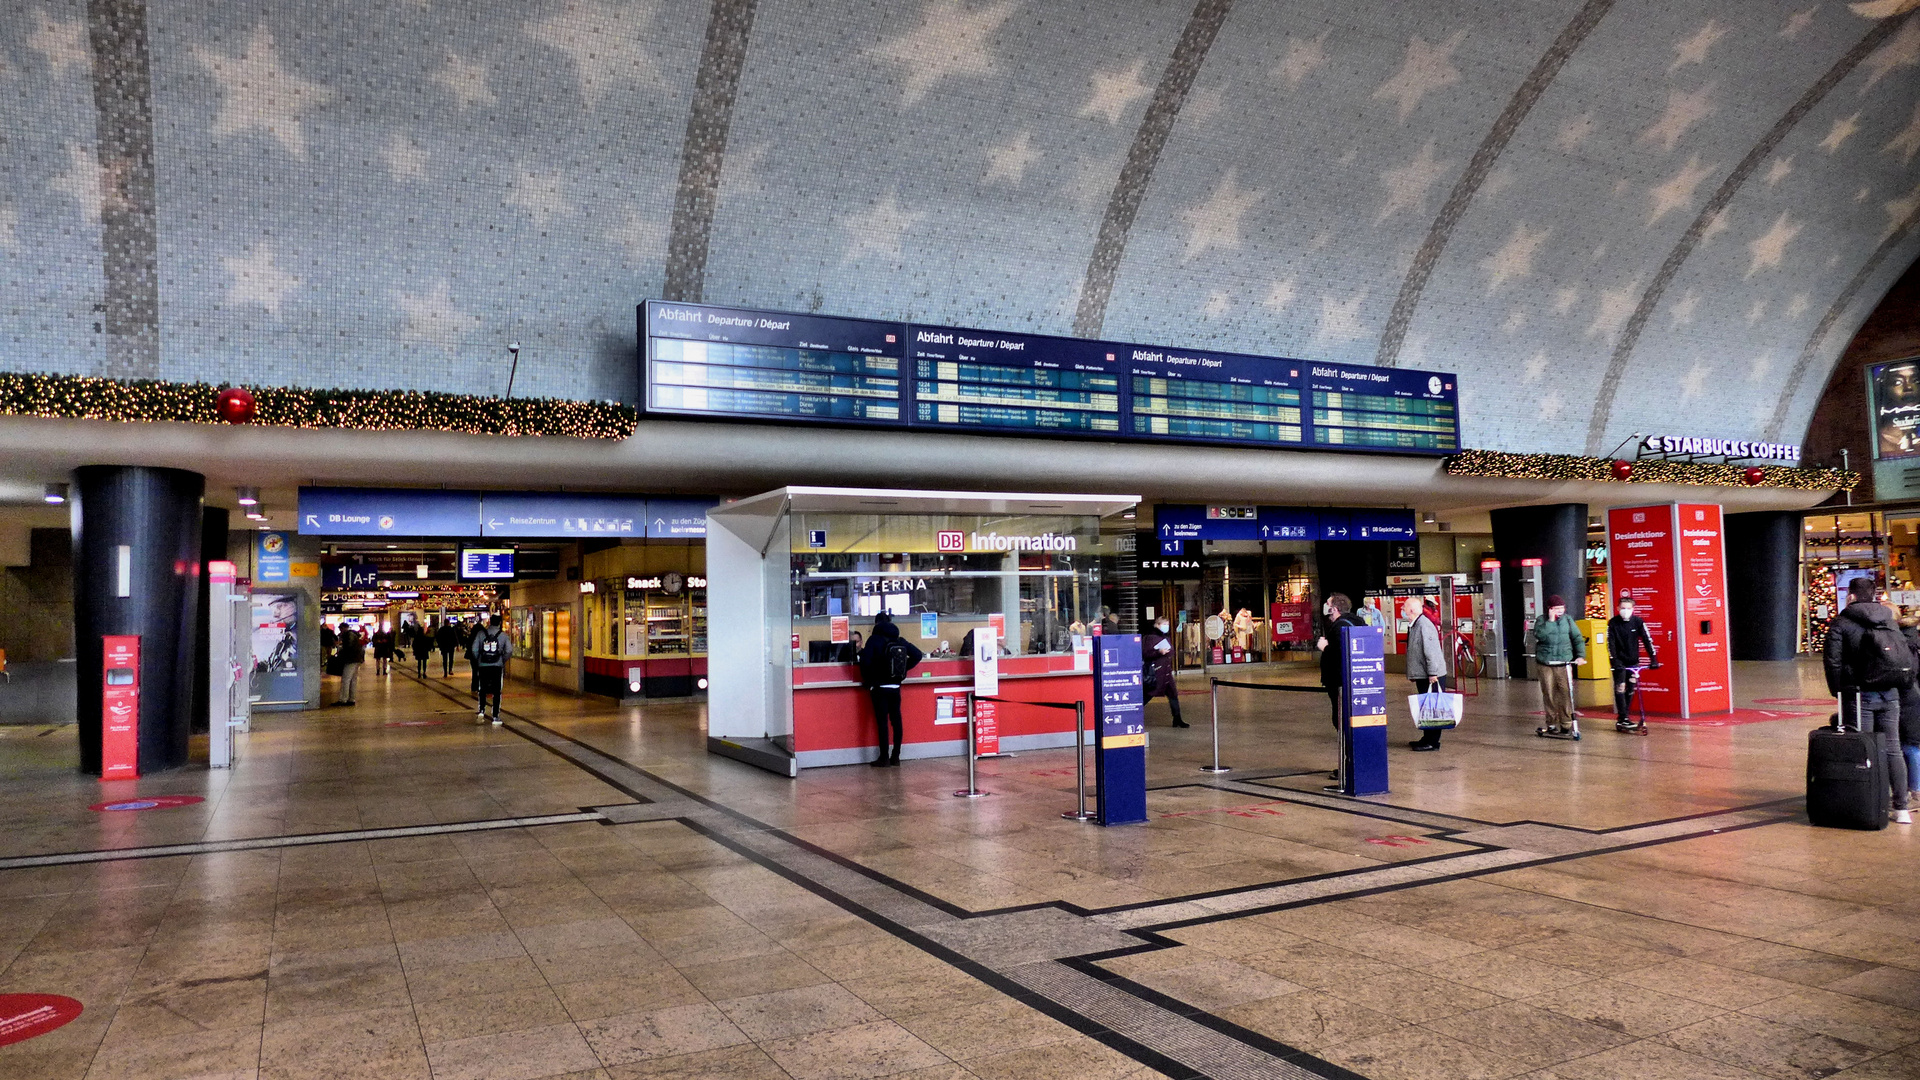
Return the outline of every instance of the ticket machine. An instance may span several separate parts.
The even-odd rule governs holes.
[[[1545,614],[1547,595],[1544,584],[1543,559],[1521,559],[1519,577],[1523,617],[1522,635],[1529,633],[1536,619]],[[1532,679],[1536,676],[1532,652],[1525,653],[1525,666],[1515,665],[1517,677]]]
[[[1476,646],[1482,661],[1482,670],[1486,677],[1504,679],[1510,676],[1504,633],[1503,593],[1500,570],[1500,560],[1486,559],[1480,562],[1482,595],[1481,616],[1475,635]]]

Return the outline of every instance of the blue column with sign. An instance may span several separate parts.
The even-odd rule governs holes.
[[[1350,795],[1372,795],[1388,793],[1386,687],[1383,652],[1383,631],[1375,627],[1342,626],[1342,684],[1346,689],[1346,706],[1342,711],[1343,792]]]
[[[1103,825],[1146,822],[1145,787],[1146,742],[1142,678],[1141,637],[1137,634],[1111,634],[1093,639],[1094,683],[1098,692],[1094,729],[1096,733],[1096,783],[1099,805],[1098,821]]]

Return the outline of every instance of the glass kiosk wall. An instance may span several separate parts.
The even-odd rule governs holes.
[[[926,655],[903,686],[904,759],[965,753],[965,715],[953,715],[953,695],[972,687],[974,641],[991,632],[1001,639],[998,698],[1004,701],[1087,702],[1092,717],[1091,639],[1100,605],[1101,520],[1137,504],[1132,496],[1018,495],[794,487],[715,507],[710,513],[707,549],[712,681],[708,749],[780,771],[868,761],[877,742],[871,705],[853,657],[883,613]],[[999,711],[1000,745],[1012,751],[1072,745],[1073,712],[1010,705]]]

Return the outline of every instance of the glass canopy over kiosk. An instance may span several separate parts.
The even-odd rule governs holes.
[[[796,776],[798,768],[868,761],[876,743],[872,714],[852,658],[879,615],[885,612],[927,656],[903,688],[907,758],[963,754],[964,722],[945,724],[936,715],[935,690],[969,686],[974,637],[991,631],[1001,638],[1000,697],[1010,700],[1090,700],[1092,688],[1084,653],[1076,665],[1074,639],[1097,632],[1102,519],[1136,505],[1131,496],[1013,494],[791,487],[716,507],[709,514],[710,749]],[[1060,711],[1014,708],[1003,712],[1001,745],[1009,749],[1072,745],[1071,716]]]

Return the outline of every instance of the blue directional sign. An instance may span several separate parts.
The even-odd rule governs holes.
[[[1259,539],[1268,540],[1311,540],[1319,538],[1318,513],[1312,509],[1261,506],[1258,513]]]
[[[1376,627],[1341,627],[1342,684],[1346,691],[1341,730],[1343,747],[1342,790],[1348,795],[1374,795],[1388,792],[1386,684],[1383,631]]]
[[[718,501],[710,499],[675,500],[671,499],[650,499],[647,506],[646,535],[651,538],[704,538],[707,534],[707,513]]]
[[[1346,540],[1358,538],[1351,526],[1351,512],[1332,508],[1317,510],[1318,532],[1317,538],[1323,540]]]
[[[1094,684],[1096,692],[1096,783],[1099,794],[1099,820],[1104,826],[1146,821],[1145,781],[1146,746],[1141,638],[1139,634],[1111,634],[1094,638]]]
[[[642,497],[585,493],[485,493],[482,497],[482,536],[509,538],[637,538],[647,536],[648,500]]]
[[[1259,530],[1258,507],[1162,504],[1155,507],[1155,530],[1157,538],[1163,542],[1192,539],[1211,540],[1257,540],[1262,538]]]
[[[1351,538],[1362,540],[1392,540],[1413,541],[1418,539],[1413,510],[1379,509],[1363,509],[1357,508],[1350,511]]]
[[[357,536],[421,536],[476,537],[481,535],[480,495],[475,492],[409,489],[369,489],[304,487],[299,490],[298,507],[299,532],[304,535]]]
[[[373,564],[358,562],[348,562],[323,566],[323,588],[335,590],[368,590],[377,588],[380,575],[379,568]]]

